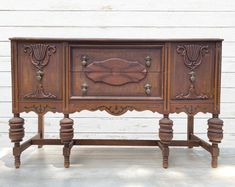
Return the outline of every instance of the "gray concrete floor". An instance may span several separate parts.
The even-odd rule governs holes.
[[[0,187],[23,187],[27,186],[44,187],[51,186],[58,187],[62,186],[91,187],[152,187],[161,186],[159,187],[172,186],[170,187],[178,186],[183,187],[187,186],[196,187],[208,186],[231,187],[235,187],[235,135],[225,135],[223,143],[220,144],[221,150],[219,161],[219,167],[215,169],[210,167],[210,154],[201,148],[194,148],[192,149],[175,147],[170,149],[169,169],[163,169],[161,165],[162,161],[161,153],[159,148],[151,147],[89,147],[85,146],[81,147],[73,146],[71,158],[71,167],[68,169],[63,168],[62,146],[44,146],[41,150],[34,146],[25,151],[22,156],[22,165],[20,169],[14,169],[12,151],[12,144],[9,142],[7,134],[0,134]]]

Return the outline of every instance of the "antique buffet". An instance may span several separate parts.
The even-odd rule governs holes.
[[[219,154],[218,144],[223,139],[223,121],[219,119],[220,107],[221,54],[222,39],[151,39],[147,40],[131,39],[86,39],[22,38],[11,38],[12,82],[12,109],[14,116],[9,121],[9,136],[14,145],[13,152],[16,168],[20,168],[20,157],[22,152],[32,145],[37,145],[41,147],[45,145],[63,145],[64,167],[69,167],[71,147],[78,145],[157,146],[161,149],[163,158],[163,167],[168,168],[169,146],[186,146],[191,148],[199,145],[211,154],[211,167],[217,167],[217,161]],[[92,111],[101,110],[117,116],[133,110],[140,111],[148,110],[162,114],[162,119],[159,120],[159,141],[156,134],[156,140],[92,139],[73,139],[74,133],[73,125],[77,125],[69,115],[83,110],[88,110]],[[44,139],[44,114],[50,111],[64,113],[64,118],[60,120],[60,139]],[[187,113],[187,140],[173,140],[173,122],[170,118],[170,113]],[[19,113],[34,111],[38,116],[38,134],[21,144],[25,134],[24,127],[24,120]],[[210,144],[194,134],[194,117],[198,112],[211,113],[212,117],[208,121],[208,128],[207,133]]]

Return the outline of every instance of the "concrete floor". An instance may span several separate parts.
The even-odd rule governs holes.
[[[35,146],[30,148],[23,153],[22,158],[22,165],[20,169],[14,169],[13,165],[12,148],[12,144],[9,142],[7,134],[0,134],[0,187],[21,187],[29,186],[42,187],[53,186],[58,187],[62,186],[91,187],[152,187],[160,186],[162,187],[169,186],[173,187],[176,186],[184,187],[188,186],[193,187],[201,186],[235,187],[235,135],[225,135],[223,143],[220,145],[221,149],[221,153],[219,159],[219,167],[215,169],[210,168],[210,154],[201,148],[194,148],[192,149],[175,147],[170,149],[169,169],[163,169],[161,165],[162,161],[162,157],[159,148],[149,147],[72,147],[71,166],[68,170],[63,168],[62,146],[44,146],[41,150]]]

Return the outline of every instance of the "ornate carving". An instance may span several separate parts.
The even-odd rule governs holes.
[[[205,106],[197,105],[184,105],[182,106],[176,106],[176,108],[174,109],[181,111],[179,112],[183,111],[187,112],[186,113],[190,115],[194,115],[198,112],[204,112],[208,110],[209,109]]]
[[[133,62],[118,58],[112,58],[102,61],[96,61],[86,66],[85,71],[86,76],[90,79],[95,82],[100,82],[114,86],[118,86],[123,85],[129,83],[133,83],[138,82],[145,78],[147,74],[147,70],[146,70],[145,66],[138,62]]]
[[[48,65],[49,61],[51,55],[56,52],[56,47],[54,46],[49,45],[45,44],[32,44],[30,45],[26,45],[24,49],[24,52],[29,54],[32,63],[36,68],[37,69],[36,74],[36,78],[38,82],[37,85],[37,89],[34,91],[30,93],[25,95],[24,98],[29,99],[35,98],[39,99],[52,98],[56,98],[56,96],[50,93],[46,93],[44,90],[43,83],[43,79],[44,73],[43,71],[44,67]]]
[[[223,138],[223,128],[222,130],[223,125],[223,121],[221,119],[217,118],[212,118],[208,120],[208,130],[207,135],[210,141],[211,142],[216,143],[220,143]]]
[[[195,88],[194,84],[191,84],[189,88],[188,93],[184,94],[185,93],[181,93],[175,97],[178,99],[208,99],[208,95],[201,93],[202,94],[197,94]]]
[[[12,142],[19,143],[23,138],[25,133],[24,132],[24,119],[20,117],[13,117],[13,118],[9,120],[9,127],[10,125],[9,134],[9,138],[10,138]]]
[[[133,106],[124,106],[116,105],[112,105],[110,106],[100,106],[90,109],[92,111],[98,110],[102,111],[104,110],[108,112],[109,114],[118,116],[123,114],[127,112],[129,110],[131,111],[135,109],[135,107]]]
[[[26,106],[24,108],[27,110],[32,110],[39,114],[42,114],[49,110],[55,110],[56,108],[57,107],[52,107],[48,105],[40,105],[42,104],[38,105]]]
[[[204,46],[195,44],[190,44],[188,45],[180,45],[177,47],[177,51],[184,59],[184,63],[186,67],[190,69],[190,71],[188,74],[190,75],[189,80],[190,80],[190,84],[189,88],[188,93],[181,93],[175,97],[178,99],[207,99],[209,98],[207,94],[202,94],[204,93],[197,94],[195,87],[196,75],[195,69],[202,63],[202,58],[205,54],[209,52],[208,50],[208,46]]]
[[[67,117],[66,117],[61,120],[60,121],[60,138],[62,143],[66,143],[70,142],[73,138],[74,134],[73,124],[74,124],[73,120]]]
[[[190,44],[188,45],[184,45],[180,46],[180,44],[177,48],[177,52],[183,56],[184,58],[184,64],[192,71],[198,67],[201,63],[202,62],[202,58],[207,52],[208,54],[208,46],[203,46],[195,44]]]
[[[142,107],[132,106],[126,105],[128,106],[122,105],[107,105],[109,106],[103,105],[99,106],[97,106],[90,108],[86,108],[87,110],[94,111],[98,110],[102,111],[106,110],[105,111],[112,115],[114,115],[118,116],[123,114],[127,112],[127,111],[131,111],[136,110],[136,111],[151,110],[153,112],[155,112],[157,108],[161,108],[160,107],[159,105],[153,106],[146,106]]]
[[[173,125],[173,121],[168,118],[169,117],[165,117],[160,120],[159,121],[160,128],[159,129],[159,137],[162,143],[163,142],[165,144],[169,144],[170,142],[173,138],[173,131],[172,127]]]

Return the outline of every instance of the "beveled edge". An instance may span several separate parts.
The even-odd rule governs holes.
[[[8,39],[12,41],[16,40],[21,41],[37,41],[41,40],[46,41],[57,41],[78,42],[78,41],[83,42],[124,42],[124,43],[127,42],[188,42],[213,41],[224,41],[224,39],[218,38],[147,38],[149,39],[141,38],[142,39],[138,38],[59,38],[35,37],[12,37]]]

